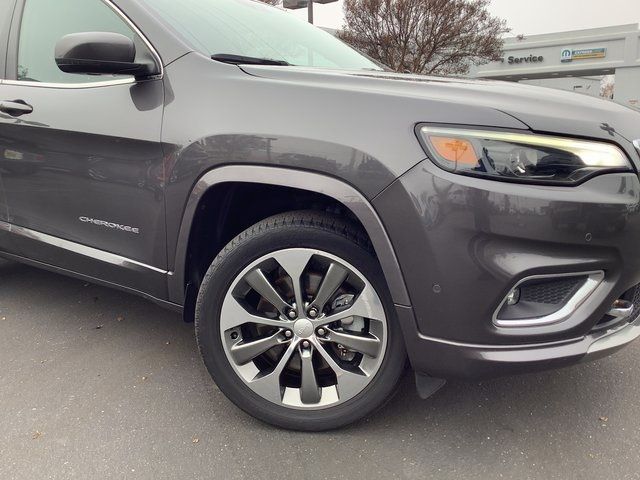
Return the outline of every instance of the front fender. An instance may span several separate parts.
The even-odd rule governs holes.
[[[407,306],[411,304],[395,252],[385,229],[378,215],[364,195],[343,181],[321,174],[276,167],[237,165],[231,165],[210,170],[200,177],[189,195],[180,226],[176,246],[173,273],[169,278],[169,289],[170,301],[180,304],[184,304],[185,288],[185,269],[187,252],[192,224],[199,202],[207,190],[218,184],[232,182],[256,183],[290,187],[319,193],[335,199],[351,211],[361,222],[368,234],[380,263],[395,304]]]

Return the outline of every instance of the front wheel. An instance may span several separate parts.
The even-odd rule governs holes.
[[[391,396],[403,371],[406,354],[389,295],[379,265],[360,230],[337,217],[311,212],[294,212],[269,218],[246,230],[228,245],[212,263],[201,286],[196,307],[196,333],[200,350],[209,373],[225,395],[246,412],[264,421],[287,428],[302,430],[323,430],[340,427],[367,415]]]

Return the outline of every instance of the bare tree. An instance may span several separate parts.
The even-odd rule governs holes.
[[[413,73],[450,75],[466,73],[471,64],[480,64],[500,59],[502,55],[502,35],[509,31],[505,21],[492,16],[487,8],[491,0],[344,0],[345,23],[339,37],[356,48],[396,71]]]
[[[600,92],[600,96],[607,99],[613,99],[615,90],[615,75],[606,75],[601,79]]]

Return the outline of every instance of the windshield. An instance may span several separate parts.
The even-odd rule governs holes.
[[[193,45],[195,49],[208,56],[221,55],[233,55],[282,61],[292,65],[341,69],[357,69],[382,70],[377,65],[330,34],[309,24],[286,11],[251,0],[144,0],[148,5],[159,14],[161,18]]]

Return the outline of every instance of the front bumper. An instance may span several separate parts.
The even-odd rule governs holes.
[[[478,345],[450,342],[421,335],[410,336],[407,342],[407,349],[412,360],[412,365],[415,370],[439,378],[482,379],[558,368],[572,365],[580,362],[595,360],[609,355],[621,349],[640,336],[640,316],[631,323],[627,323],[608,330],[594,332],[580,338],[546,344],[520,345]],[[398,314],[403,324],[412,321],[411,309],[398,307]]]
[[[633,324],[611,330],[598,329],[614,301],[640,283],[640,181],[634,173],[609,174],[596,177],[577,187],[547,187],[512,184],[460,176],[444,172],[427,159],[401,177],[374,199],[374,205],[389,232],[410,296],[411,306],[396,306],[411,362],[416,370],[433,376],[466,378],[489,377],[559,367],[611,353],[638,335],[637,320]],[[560,275],[603,271],[604,278],[595,291],[567,317],[556,323],[539,326],[508,328],[494,322],[495,311],[518,281],[534,276]]]

